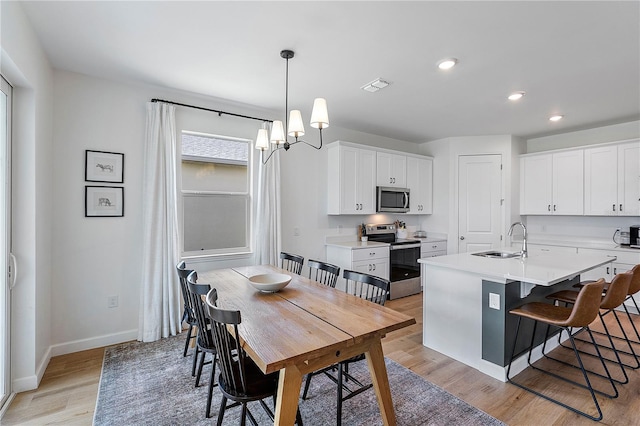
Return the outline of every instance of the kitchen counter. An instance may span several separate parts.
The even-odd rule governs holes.
[[[532,255],[524,260],[519,257],[502,259],[503,258],[488,258],[465,253],[420,259],[419,263],[466,272],[477,274],[492,281],[505,283],[509,281],[518,281],[531,284],[549,286],[574,277],[594,268],[610,263],[613,259],[607,256],[584,255],[576,254]]]
[[[344,241],[326,242],[326,246],[330,246],[346,248],[352,249],[356,248],[366,248],[385,247],[389,247],[389,243],[372,242],[370,241],[364,242],[353,240],[349,241]]]
[[[507,312],[512,309],[525,303],[536,301],[550,303],[546,296],[559,290],[570,289],[580,280],[580,274],[610,262],[612,258],[604,255],[566,254],[531,254],[528,259],[512,258],[487,258],[466,253],[420,259],[423,291],[423,345],[446,355],[501,381],[506,381],[506,368],[510,357],[517,318]],[[527,366],[526,355],[515,360],[512,369],[512,374],[516,374]],[[516,349],[516,354],[521,352],[529,339],[522,336]],[[557,339],[551,339],[548,343],[549,349],[553,349]],[[536,344],[542,343],[542,336],[537,336]]]

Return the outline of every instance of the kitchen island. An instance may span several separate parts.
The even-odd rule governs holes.
[[[464,253],[437,257],[420,259],[424,302],[423,307],[423,345],[449,356],[501,381],[506,381],[506,368],[511,354],[517,319],[508,313],[510,309],[532,301],[549,301],[545,299],[547,295],[560,290],[569,289],[580,280],[580,274],[614,261],[612,257],[574,254],[550,255],[536,254],[524,259],[520,257],[504,258],[493,258]],[[512,376],[526,367],[526,357],[521,357],[512,365]],[[516,355],[523,353],[529,339],[520,336]],[[522,325],[521,333],[531,334],[533,322],[529,320]],[[536,342],[541,344],[543,331],[536,335]]]

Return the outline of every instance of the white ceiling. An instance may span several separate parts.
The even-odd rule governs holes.
[[[284,2],[204,1],[196,2],[62,1],[22,2],[53,67],[123,82],[142,82],[238,102],[273,111],[272,119],[284,114],[285,61],[278,53],[287,47],[297,53],[290,63],[290,108],[300,108],[308,121],[313,98],[326,97],[332,125],[414,142],[469,135],[510,134],[527,138],[640,119],[640,1],[554,1],[440,2],[430,1]],[[392,84],[376,94],[363,91],[360,87],[380,76]],[[435,66],[441,58],[458,57],[459,65],[446,73]],[[517,103],[505,99],[511,91],[526,91],[526,96]],[[565,119],[555,124],[547,120],[550,114],[565,114]]]

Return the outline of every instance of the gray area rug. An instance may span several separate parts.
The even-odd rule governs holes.
[[[205,367],[200,387],[194,388],[195,380],[191,375],[192,348],[186,358],[182,358],[182,351],[185,334],[151,343],[131,342],[106,348],[94,420],[94,425],[214,425],[220,401],[220,392],[214,387],[212,410],[213,419],[205,419],[205,409],[210,365]],[[385,358],[398,425],[504,425],[500,421],[468,404],[391,360]],[[305,425],[330,425],[336,423],[336,385],[326,377],[321,375],[313,377],[308,400],[300,400],[300,411]],[[368,390],[343,404],[343,425],[382,425],[374,390]],[[366,361],[350,366],[350,374],[370,382]],[[239,425],[240,406],[226,411],[223,425]],[[249,409],[261,425],[272,424],[260,406],[255,402]]]

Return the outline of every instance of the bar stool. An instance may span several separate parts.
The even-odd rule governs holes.
[[[602,419],[602,412],[594,391],[581,359],[580,354],[576,348],[571,331],[572,327],[585,327],[591,337],[597,352],[599,352],[588,325],[595,319],[599,312],[604,284],[604,279],[586,284],[580,291],[572,308],[553,305],[547,303],[537,302],[528,303],[509,311],[512,314],[518,316],[516,331],[511,357],[507,371],[507,381],[525,390],[597,422]],[[527,361],[532,368],[588,390],[597,411],[598,415],[594,416],[519,383],[514,382],[510,376],[511,367],[515,353],[516,345],[521,323],[522,317],[535,320]],[[575,355],[583,375],[586,385],[581,384],[562,376],[536,367],[531,364],[531,353],[533,349],[536,327],[538,322],[558,327],[566,331],[573,346]],[[608,370],[605,362],[601,360],[603,366],[608,375]],[[614,390],[616,385],[611,381]]]
[[[626,334],[622,337],[612,334],[611,337],[618,340],[625,340],[634,344],[640,345],[640,333],[634,322],[633,318],[625,302],[632,301],[636,308],[636,310],[640,315],[640,310],[633,296],[639,292],[640,292],[640,264],[638,264],[629,271],[632,275],[631,283],[630,283],[627,295],[624,301],[621,305],[624,310],[635,335],[635,339],[632,335],[630,339]],[[611,311],[615,315],[618,323],[621,324],[620,320],[618,316],[617,310],[611,310],[604,313],[603,315],[609,314]],[[624,350],[619,351],[627,355],[636,356],[636,361],[638,356],[632,349],[629,353]],[[587,282],[582,282],[573,286],[579,288]],[[606,292],[610,284],[605,282],[604,292]],[[637,361],[638,366],[628,366],[635,369],[640,367],[640,361]],[[593,331],[594,333],[605,334],[599,331]]]
[[[614,360],[604,357],[603,358],[608,361],[617,363],[620,367],[625,380],[612,379],[621,384],[628,383],[629,379],[624,367],[625,365],[631,368],[638,368],[640,365],[626,333],[615,312],[614,315],[623,334],[624,338],[638,365],[635,367],[629,365],[623,364],[619,354],[619,349],[616,348],[611,335],[604,319],[605,314],[612,311],[623,303],[627,296],[629,288],[633,275],[629,272],[616,275],[609,285],[607,290],[601,298],[600,311],[599,309],[598,314],[606,335],[611,346],[598,345],[602,348],[611,349],[615,355],[616,359]],[[547,299],[565,303],[565,306],[575,303],[580,292],[569,290],[564,290],[547,296]],[[544,356],[569,365],[574,365],[556,359],[545,354],[543,349]],[[596,356],[589,352],[579,351],[591,356]],[[559,335],[559,343],[566,348],[570,347],[561,344]],[[594,374],[602,376],[602,375],[592,372]],[[606,310],[603,315],[602,310]],[[580,331],[573,334],[577,335]]]

